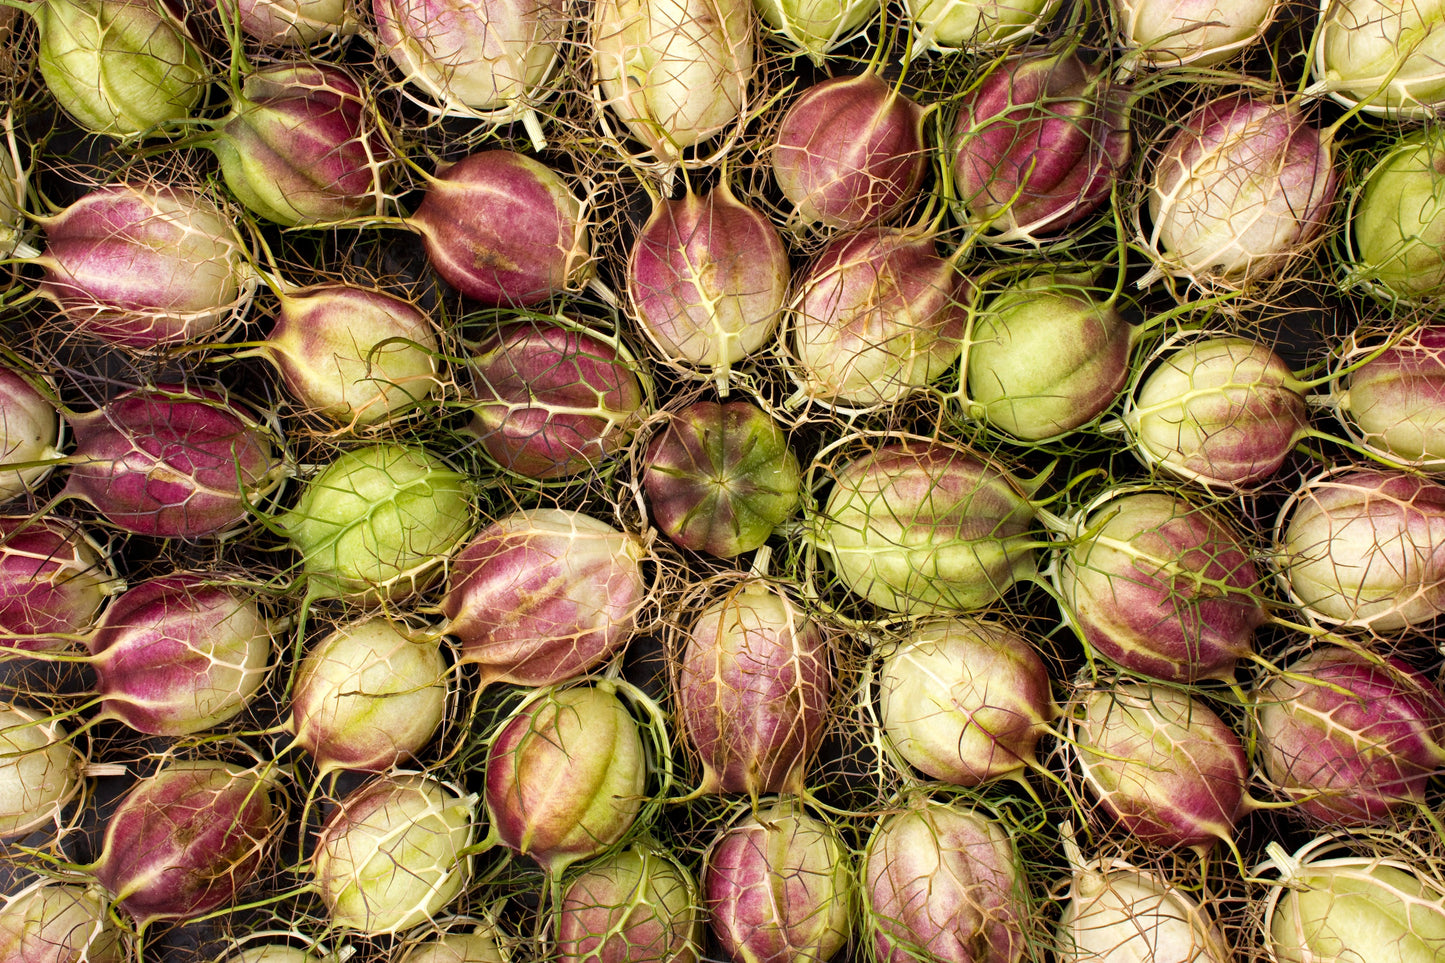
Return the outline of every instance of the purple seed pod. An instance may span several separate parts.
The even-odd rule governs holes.
[[[628,443],[647,410],[647,387],[638,364],[621,344],[572,325],[530,320],[504,326],[469,358],[473,420],[471,431],[477,435],[488,455],[505,469],[529,478],[546,480],[567,477],[593,470]]]
[[[819,628],[782,589],[758,578],[741,582],[699,614],[689,630],[676,682],[679,723],[691,745],[700,753],[703,767],[702,792],[730,793],[802,792],[805,770],[821,740],[833,684],[829,643]]]
[[[570,510],[542,508],[517,511],[488,526],[459,552],[449,570],[448,589],[440,604],[449,621],[444,631],[462,641],[461,662],[479,664],[482,685],[498,682],[530,686],[548,685],[574,678],[602,664],[625,645],[636,629],[638,614],[648,598],[648,582],[641,565],[648,552],[640,539],[599,520]]]
[[[514,307],[538,304],[583,284],[590,273],[589,229],[581,205],[560,175],[534,159],[512,151],[496,150],[473,153],[431,177],[424,199],[408,222],[422,236],[430,264],[443,279],[465,296],[494,307]]]
[[[180,736],[208,730],[239,715],[268,675],[272,653],[272,629],[250,593],[224,576],[185,572],[146,580],[124,591],[106,610],[87,644],[93,657],[103,714],[150,735]]]
[[[486,757],[484,798],[491,825],[501,843],[520,855],[531,856],[554,880],[570,863],[599,854],[628,833],[646,801],[647,762],[640,728],[610,680],[596,684],[542,689],[507,720],[492,741]]]
[[[0,701],[0,839],[21,837],[47,826],[53,830],[62,825],[62,812],[81,790],[85,758],[63,725],[45,713]]]
[[[110,818],[106,828],[102,853],[95,869],[97,879],[110,893],[118,906],[141,926],[158,919],[191,919],[233,902],[259,870],[281,826],[283,814],[266,779],[256,771],[212,761],[176,761],[151,776],[139,780]]]
[[[0,502],[16,498],[34,489],[48,476],[52,469],[52,465],[36,464],[58,456],[60,418],[55,404],[41,389],[32,375],[0,363],[0,466],[26,465],[0,474]]]
[[[307,63],[274,65],[248,74],[208,146],[214,151],[228,188],[249,210],[263,218],[285,226],[306,226],[384,211],[391,155],[369,107],[369,94],[356,78],[338,66]]]
[[[702,915],[698,905],[696,887],[688,870],[653,845],[640,843],[601,857],[565,887],[558,918],[557,951],[561,963],[696,963],[700,956]]]
[[[1073,52],[1064,54],[1028,55],[1006,59],[987,75],[963,105],[955,125],[951,147],[956,188],[969,222],[997,241],[1030,241],[1053,236],[1093,215],[1106,202],[1132,151],[1127,116],[1128,91],[1111,83],[1107,72],[1085,63]]]
[[[1445,324],[1426,324],[1404,335],[1397,342],[1349,372],[1342,380],[1337,411],[1365,444],[1428,472],[1445,469]]]
[[[1275,474],[1309,428],[1305,388],[1276,353],[1262,343],[1240,337],[1211,337],[1181,346],[1167,354],[1136,390],[1123,416],[1141,461],[1178,478],[1224,489],[1239,489],[1264,480]]]
[[[1331,139],[1309,123],[1300,107],[1252,94],[1239,92],[1211,101],[1187,116],[1156,162],[1149,199],[1152,225],[1145,240],[1158,272],[1189,278],[1200,284],[1238,287],[1270,277],[1286,265],[1325,226],[1338,184]]]
[[[340,283],[323,283],[279,293],[276,320],[260,353],[277,367],[289,392],[305,406],[338,425],[354,429],[379,424],[412,409],[440,392],[438,372],[439,341],[433,321],[412,302],[378,290]]]
[[[220,534],[245,521],[255,503],[282,481],[282,462],[271,434],[218,391],[163,385],[127,392],[96,411],[68,416],[77,448],[64,492],[89,503],[113,524],[129,532],[148,536],[193,539]]]
[[[1026,886],[1011,839],[997,822],[960,804],[925,798],[879,818],[866,845],[862,877],[863,917],[877,963],[1019,963],[1026,947],[1023,925],[1027,912],[1023,897]]]
[[[0,959],[8,963],[122,963],[130,957],[122,930],[109,915],[104,901],[94,888],[44,880],[12,896],[0,911]]]
[[[220,334],[244,313],[257,282],[234,222],[209,198],[185,187],[125,183],[99,187],[55,215],[39,219],[46,231],[46,252],[36,260],[45,273],[39,289],[79,329],[120,347],[146,351]]]
[[[1104,807],[1132,837],[1147,846],[1168,849],[1185,847],[1206,848],[1219,840],[1233,840],[1237,823],[1245,812],[1249,761],[1237,735],[1203,701],[1180,690],[1138,683],[1121,683],[1083,695],[1081,710],[1071,719],[1070,741],[1084,779]]]
[[[884,650],[876,678],[880,724],[892,747],[911,765],[932,777],[955,785],[976,786],[998,778],[1021,776],[1024,770],[1035,765],[1035,745],[1056,713],[1046,666],[1026,638],[996,622],[970,618],[927,620],[916,625],[905,637]]]
[[[1252,697],[1262,768],[1271,784],[1314,821],[1335,827],[1379,822],[1394,813],[1424,804],[1428,780],[1445,769],[1445,697],[1433,682],[1401,660],[1335,646],[1319,646],[1290,664],[1285,671],[1271,675]]]
[[[783,195],[795,205],[802,222],[852,231],[896,216],[917,196],[927,171],[928,157],[923,135],[924,110],[873,72],[824,80],[805,91],[783,117],[772,155],[774,178]]]
[[[969,281],[957,272],[954,260],[938,257],[934,236],[914,230],[871,229],[830,243],[799,278],[787,316],[790,344],[796,363],[793,375],[802,396],[838,406],[867,406],[891,404],[928,385],[954,366],[963,351]]]
[[[717,375],[772,342],[780,319],[791,274],[787,252],[776,229],[764,215],[737,200],[724,182],[704,196],[689,192],[677,200],[660,199],[634,242],[627,268],[627,291],[633,317],[667,360],[688,369],[702,369]]]
[[[1166,492],[1120,490],[1095,501],[1078,523],[1079,537],[1060,548],[1055,584],[1072,623],[1092,650],[1129,671],[1165,681],[1193,683],[1208,679],[1232,680],[1237,661],[1251,656],[1253,633],[1267,619],[1259,590],[1260,576],[1242,536],[1223,515]]]
[[[671,414],[668,424],[648,445],[641,483],[655,524],[676,543],[689,549],[729,559],[762,546],[773,531],[793,514],[800,502],[801,471],[789,444],[787,435],[768,415],[747,401],[725,403],[699,402]]]
[[[111,558],[76,522],[58,517],[0,516],[0,650],[59,651],[89,630],[106,599],[120,590]]]
[[[705,856],[702,878],[703,902],[713,934],[731,959],[775,963],[825,963],[852,938],[856,885],[847,846],[837,830],[789,801],[781,801],[744,814],[715,839]]]
[[[1414,475],[1367,469],[1321,475],[1305,483],[1283,507],[1276,529],[1276,566],[1282,584],[1311,618],[1327,623],[1382,632],[1430,623],[1445,610],[1445,486]]]
[[[349,12],[346,0],[203,0],[207,8],[222,7],[229,21],[238,22],[243,33],[267,47],[306,47],[335,34],[355,32],[356,24]]]

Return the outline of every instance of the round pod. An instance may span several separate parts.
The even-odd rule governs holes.
[[[688,870],[653,845],[639,843],[600,857],[567,883],[562,895],[557,927],[557,954],[561,963],[627,963],[649,961],[664,963],[695,963],[700,955],[702,914],[698,904],[697,888]]]
[[[111,557],[77,522],[56,516],[0,516],[0,648],[24,651],[55,651],[67,648],[91,628],[106,601],[120,589]]]
[[[1001,49],[1029,39],[1050,22],[1059,6],[1060,0],[908,0],[907,6],[912,25],[915,44],[940,51],[966,50],[981,51]]]
[[[452,932],[414,945],[399,959],[399,963],[507,963],[511,958],[498,936],[496,927],[484,924],[469,932]]]
[[[52,471],[54,466],[42,463],[59,455],[61,419],[55,404],[39,387],[33,375],[5,364],[0,364],[0,467],[7,469],[0,472],[0,502],[11,500],[36,489]]]
[[[128,958],[126,940],[121,929],[108,913],[106,903],[95,889],[76,884],[42,881],[11,896],[0,911],[0,958],[13,963],[121,963]]]
[[[1445,73],[1439,65],[1445,60],[1445,31],[1440,30],[1441,12],[1437,3],[1393,3],[1388,0],[1322,0],[1312,53],[1312,78],[1335,98],[1351,106],[1359,104],[1364,112],[1396,120],[1426,119],[1434,115],[1445,98]]]
[[[1271,25],[1281,6],[1280,0],[1237,0],[1227,3],[1208,0],[1115,0],[1111,5],[1115,24],[1125,45],[1148,65],[1166,67],[1186,64],[1209,66],[1230,59],[1259,40]]]
[[[1186,892],[1163,876],[1138,870],[1118,860],[1098,868],[1077,865],[1053,936],[1058,963],[1122,963],[1136,960],[1151,963],[1231,963],[1234,957],[1229,944],[1209,911]]]
[[[1426,471],[1445,469],[1445,325],[1427,323],[1406,333],[1373,355],[1343,376],[1336,396],[1337,411],[1355,437],[1372,449]]]
[[[1378,293],[1411,301],[1430,299],[1445,291],[1445,179],[1445,138],[1439,128],[1431,126],[1406,133],[1392,143],[1377,164],[1367,173],[1353,204],[1350,223],[1352,276],[1375,287]]]
[[[0,838],[23,836],[47,825],[60,825],[62,811],[81,789],[84,758],[73,745],[69,734],[59,722],[37,711],[0,702]]]

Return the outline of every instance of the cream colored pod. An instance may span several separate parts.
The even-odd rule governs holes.
[[[1283,0],[1113,0],[1113,18],[1122,43],[1141,61],[1151,66],[1164,67],[1186,64],[1211,65],[1228,59],[1260,39],[1273,21]]]
[[[71,743],[69,734],[59,723],[38,712],[13,705],[0,704],[0,838],[21,836],[49,824],[58,824],[62,810],[80,789],[83,758]]]
[[[816,64],[821,64],[827,53],[852,38],[881,9],[878,0],[754,0],[755,8],[775,34],[806,54]]]
[[[495,927],[484,923],[469,932],[452,932],[430,938],[413,946],[397,959],[402,963],[506,963],[511,958],[503,944],[499,941]]]
[[[591,23],[594,76],[604,106],[667,167],[677,164],[684,149],[700,144],[741,121],[754,68],[753,14],[749,0],[596,0]]]
[[[920,49],[949,50],[962,48],[977,51],[999,49],[1023,42],[1048,23],[1060,6],[1060,0],[907,0],[908,11],[913,27],[915,42]]]
[[[1429,119],[1445,100],[1445,0],[1321,0],[1321,19],[1314,38],[1312,75],[1317,87],[1348,106],[1359,104],[1363,111],[1397,120]]]
[[[0,912],[0,959],[8,963],[122,963],[127,957],[121,929],[110,915],[98,889],[43,880],[10,897]]]

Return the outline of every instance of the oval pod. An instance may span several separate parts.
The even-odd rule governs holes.
[[[1402,335],[1396,341],[1341,377],[1336,397],[1336,411],[1359,440],[1369,447],[1426,471],[1445,470],[1445,325],[1427,323]]]
[[[120,590],[112,560],[78,523],[56,516],[0,516],[0,650],[61,651],[90,629],[106,600]]]
[[[1445,98],[1445,73],[1440,66],[1445,59],[1445,15],[1438,2],[1393,3],[1388,0],[1322,0],[1320,19],[1312,52],[1312,78],[1335,98],[1348,105],[1360,104],[1365,112],[1400,120],[1424,119],[1434,115]]]
[[[108,914],[105,902],[94,889],[74,884],[42,881],[12,896],[0,911],[0,958],[10,963],[122,963],[127,957],[127,946],[121,930]]]
[[[50,464],[34,464],[59,456],[61,418],[53,400],[41,391],[33,375],[6,364],[0,364],[0,468],[11,465],[24,466],[0,472],[0,502],[16,498],[38,487],[54,468]]]
[[[453,932],[413,946],[400,958],[399,963],[508,963],[511,957],[499,939],[496,927],[486,924],[476,927],[472,932]]]
[[[641,842],[600,858],[571,880],[563,891],[557,926],[557,953],[562,963],[696,963],[701,947],[701,916],[695,884],[688,870],[653,845]]]
[[[62,811],[81,789],[84,760],[72,743],[71,736],[59,722],[33,710],[0,702],[0,838],[23,836],[48,824],[60,825]]]
[[[827,53],[856,35],[857,31],[877,13],[877,6],[867,0],[756,0],[755,8],[777,36],[806,54],[815,65],[821,65]]]
[[[1379,162],[1367,173],[1352,206],[1349,227],[1352,276],[1367,283],[1379,294],[1413,301],[1436,297],[1445,291],[1445,133],[1433,125],[1405,134],[1391,144]]]
[[[916,45],[944,52],[956,50],[985,51],[1000,49],[1027,40],[1050,22],[1061,0],[906,0]]]
[[[346,0],[208,0],[208,5],[214,5],[239,24],[243,33],[265,45],[284,47],[306,47],[334,34],[354,32],[356,25],[350,14]]]
[[[1115,0],[1111,5],[1116,26],[1125,45],[1147,64],[1164,67],[1188,64],[1207,66],[1229,59],[1261,38],[1273,21],[1281,5],[1281,0],[1232,0],[1228,4],[1215,0]]]

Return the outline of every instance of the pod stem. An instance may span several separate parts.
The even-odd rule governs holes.
[[[532,107],[528,106],[521,109],[520,118],[534,150],[540,153],[546,149],[548,145],[540,120]]]

